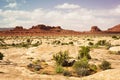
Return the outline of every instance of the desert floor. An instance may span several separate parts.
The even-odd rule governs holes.
[[[117,55],[113,53],[109,53],[114,51],[115,52],[120,51],[120,39],[115,39],[111,37],[113,36],[69,36],[49,37],[45,36],[47,37],[1,37],[0,44],[8,45],[23,43],[21,42],[26,42],[29,38],[32,45],[38,42],[41,44],[37,46],[24,47],[6,46],[0,46],[0,52],[4,54],[4,56],[3,60],[0,61],[0,80],[120,80],[120,55]],[[104,70],[105,71],[100,71],[94,74],[88,76],[82,77],[73,77],[75,76],[67,77],[60,74],[56,74],[50,75],[34,72],[29,70],[26,66],[30,63],[36,60],[44,61],[47,65],[52,66],[52,67],[47,67],[46,71],[50,72],[52,68],[53,67],[55,66],[55,62],[52,57],[52,56],[60,51],[63,51],[68,50],[69,52],[70,58],[71,56],[74,60],[77,57],[80,46],[89,46],[89,42],[91,42],[94,44],[98,42],[100,40],[106,40],[106,42],[108,42],[112,45],[108,48],[105,47],[107,46],[102,46],[93,48],[90,50],[90,54],[92,58],[89,62],[89,63],[93,63],[97,65],[98,65],[104,60],[110,61],[112,69]],[[67,45],[55,44],[53,44],[54,41],[58,41],[58,40],[62,43],[68,43]],[[69,44],[69,42],[73,42],[73,44]],[[33,59],[30,59],[31,58]]]

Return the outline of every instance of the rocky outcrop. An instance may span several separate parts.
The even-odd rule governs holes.
[[[120,24],[117,25],[113,27],[108,29],[107,31],[112,32],[120,32]]]
[[[92,26],[90,31],[79,32],[71,30],[67,30],[63,29],[59,26],[54,27],[56,26],[49,26],[42,24],[40,24],[38,25],[30,27],[32,28],[26,29],[21,26],[16,26],[16,27],[11,29],[11,30],[4,31],[0,31],[0,36],[15,36],[13,35],[18,36],[49,36],[64,35],[74,35],[89,34],[109,34],[120,33],[120,24],[111,28],[107,29],[109,30],[103,31],[96,26]]]
[[[101,30],[96,26],[92,26],[90,32],[101,32]]]
[[[65,30],[63,29],[59,26],[53,27],[55,26],[47,26],[43,24],[39,24],[41,25],[32,26],[32,28],[26,29],[25,29],[21,26],[17,26],[13,29],[8,31],[2,31],[0,32],[0,36],[2,35],[5,36],[3,35],[11,36],[15,36],[13,35],[17,36],[15,35],[20,36],[38,36],[39,34],[39,36],[54,35],[77,35],[81,33],[79,32],[78,32],[70,30]]]

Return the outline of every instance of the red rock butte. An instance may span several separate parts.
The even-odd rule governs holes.
[[[112,34],[116,33],[114,34],[118,33],[116,34],[120,33],[120,24],[108,29],[108,30],[103,31],[96,26],[92,26],[90,31],[82,32],[75,31],[71,30],[67,30],[63,29],[59,26],[53,27],[55,26],[51,27],[53,26],[47,26],[43,24],[39,24],[41,25],[32,26],[31,28],[27,29],[26,29],[21,26],[16,26],[15,28],[7,30],[0,30],[0,36],[50,36],[65,35],[74,35],[89,34]]]

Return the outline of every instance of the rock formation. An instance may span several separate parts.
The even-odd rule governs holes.
[[[120,24],[117,25],[113,27],[108,29],[109,32],[120,32]]]
[[[101,30],[96,26],[92,26],[90,32],[101,32]]]
[[[5,30],[1,31],[0,32],[0,36],[50,36],[65,35],[74,35],[89,34],[111,34],[112,32],[112,34],[116,33],[120,33],[120,24],[108,29],[109,30],[104,31],[100,30],[97,26],[92,26],[90,31],[84,32],[86,31],[82,32],[79,32],[71,30],[67,30],[63,29],[59,26],[54,27],[56,26],[47,26],[43,24],[39,24],[41,25],[32,26],[31,28],[27,29],[26,29],[21,26],[15,26],[17,27],[10,29],[12,30],[8,30],[4,31]]]
[[[77,35],[81,33],[79,32],[78,32],[70,30],[65,30],[60,27],[61,26],[53,27],[55,26],[51,27],[53,26],[48,26],[41,24],[40,25],[32,26],[32,28],[26,29],[25,29],[21,26],[17,26],[11,30],[5,31],[0,31],[0,36],[15,36],[13,35],[18,36],[39,36],[54,35]]]

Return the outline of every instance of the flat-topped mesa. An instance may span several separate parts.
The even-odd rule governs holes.
[[[11,31],[23,31],[25,29],[21,26],[17,26]]]
[[[96,26],[92,26],[90,32],[101,32],[101,30]]]
[[[108,29],[107,31],[112,32],[120,32],[120,24],[117,25],[113,27]]]
[[[44,30],[48,31],[52,29],[56,29],[54,30],[58,29],[62,29],[61,28],[60,26],[54,27],[48,26],[42,24],[35,26],[31,26],[33,27],[28,30]]]

